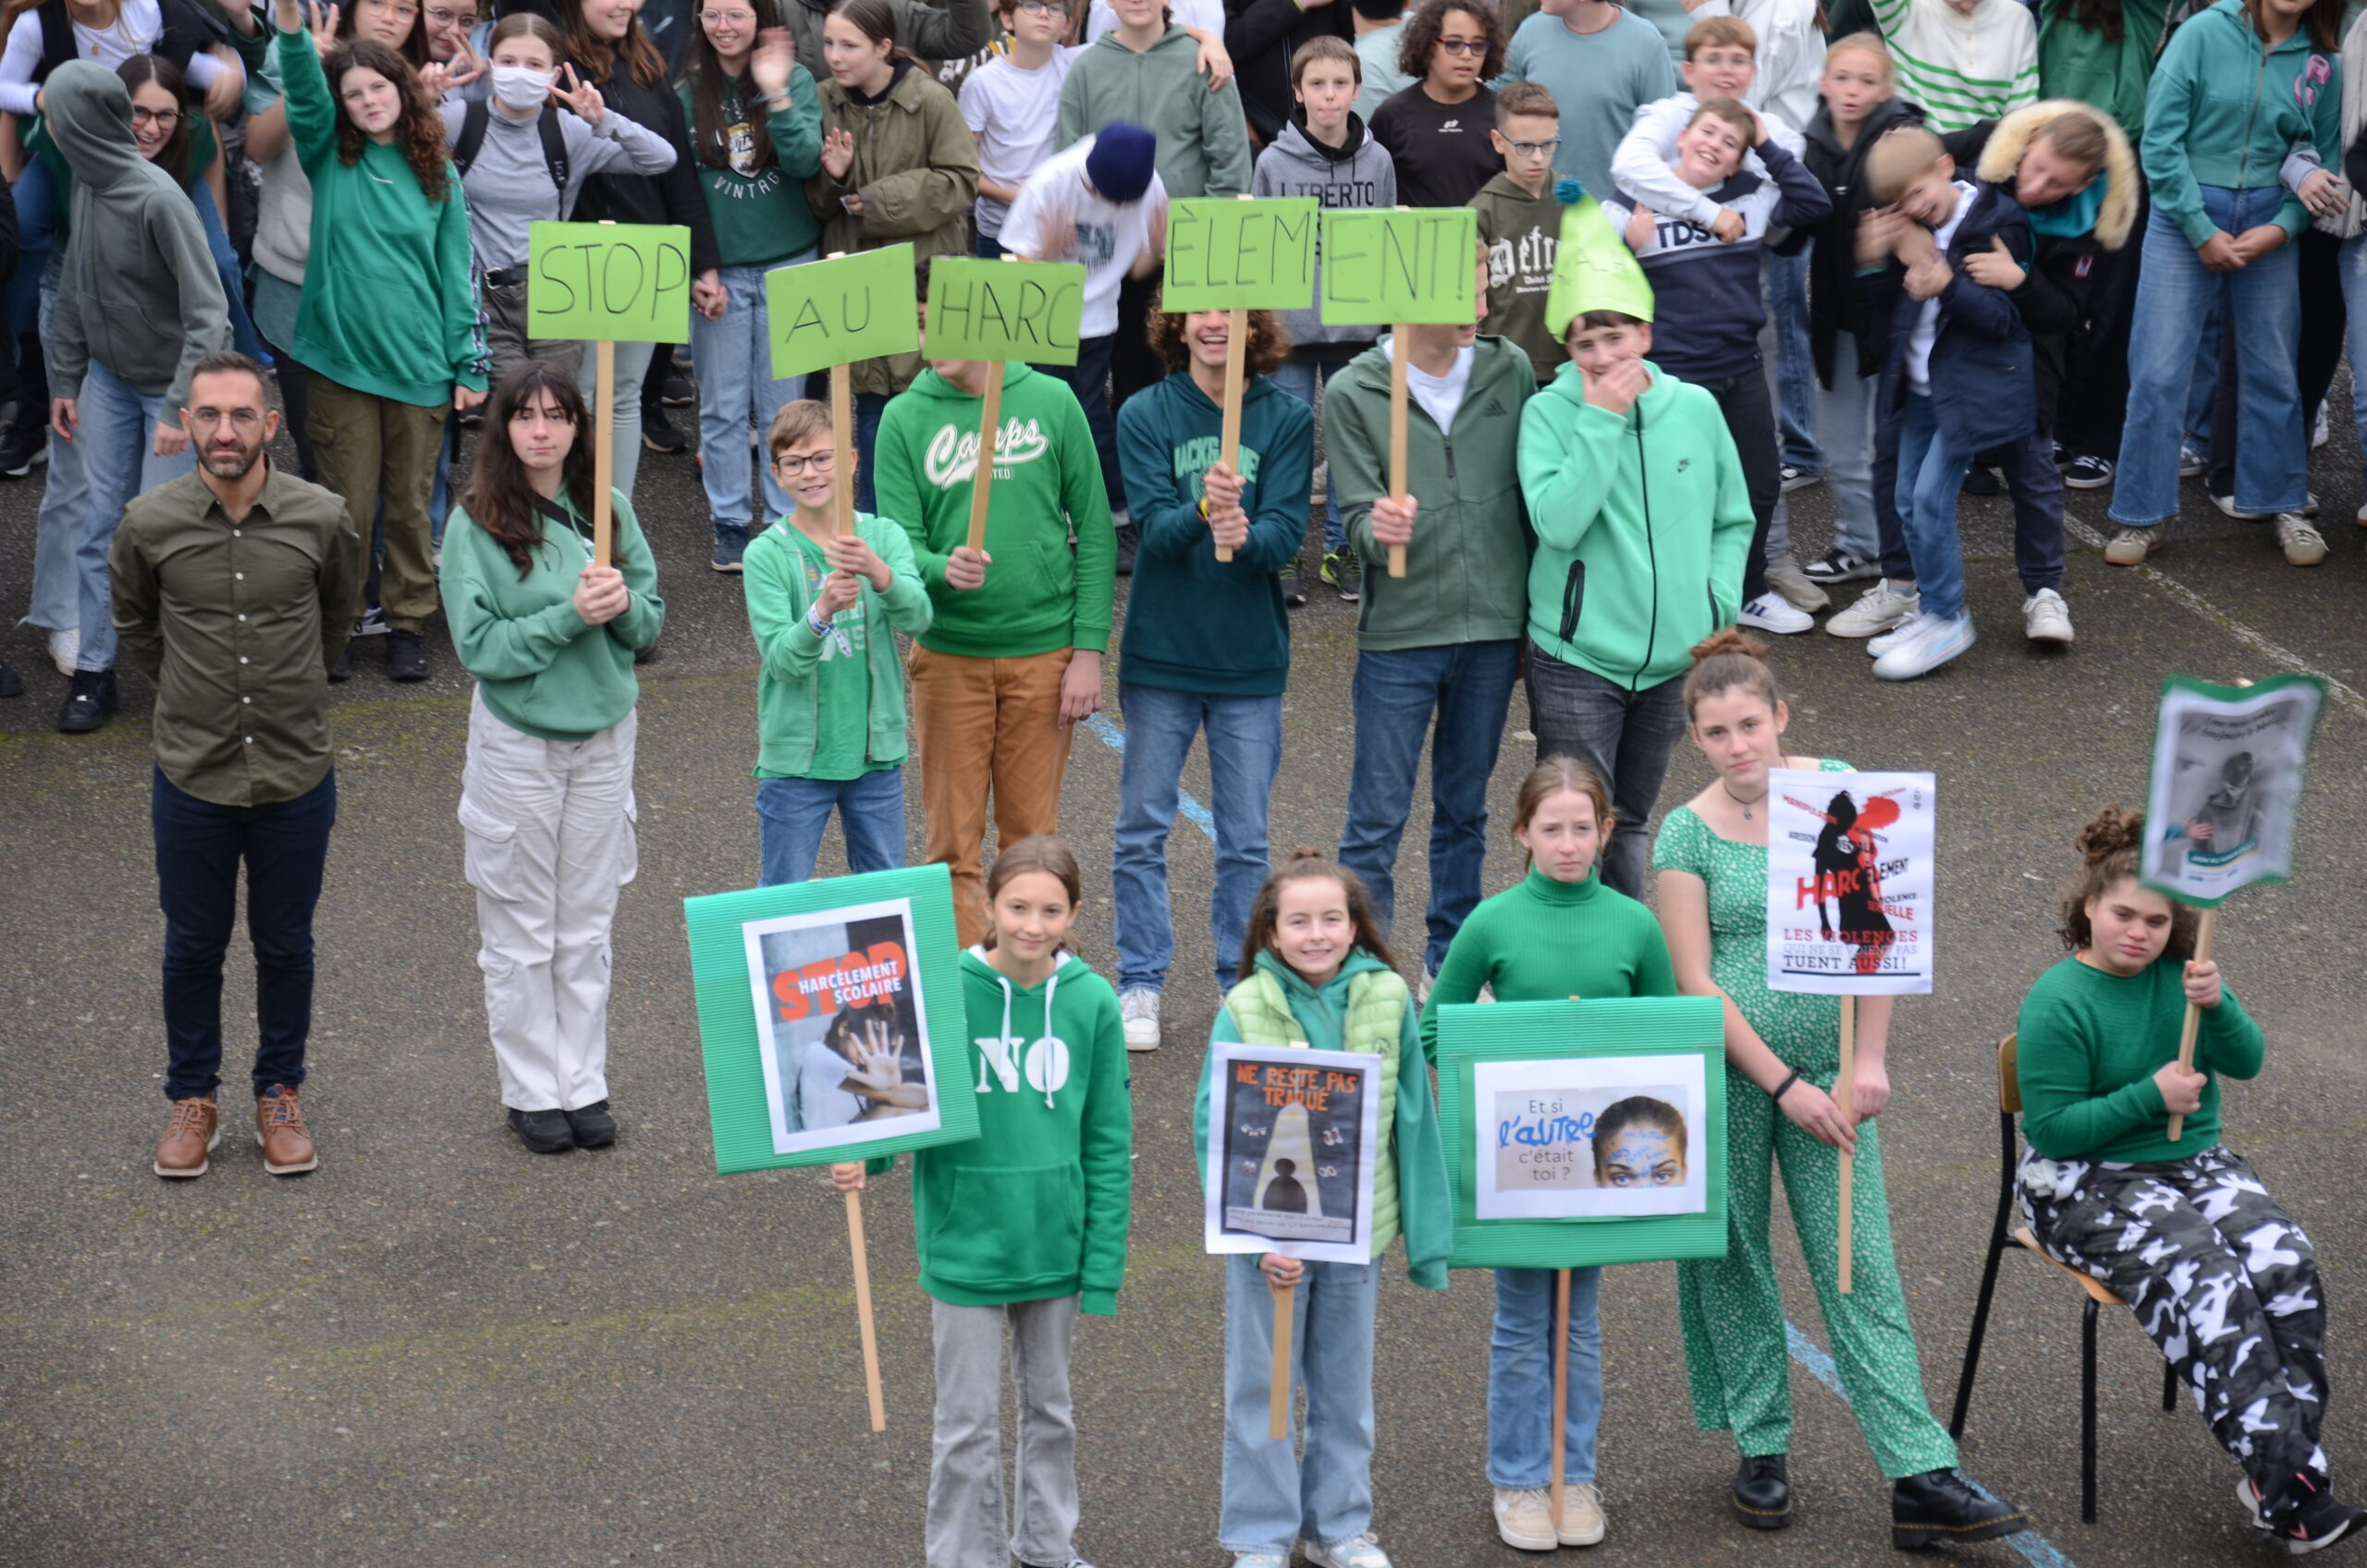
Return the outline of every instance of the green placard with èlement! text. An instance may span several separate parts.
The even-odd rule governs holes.
[[[1477,248],[1476,213],[1467,208],[1326,210],[1322,214],[1320,236],[1322,262],[1318,303],[1321,321],[1327,325],[1468,324],[1476,320]]]
[[[1302,310],[1311,307],[1315,290],[1319,202],[1311,197],[1256,201],[1197,199],[1173,201],[1170,207],[1162,288],[1163,309],[1175,312],[1236,309]]]

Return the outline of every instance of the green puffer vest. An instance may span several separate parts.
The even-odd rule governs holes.
[[[1404,980],[1392,971],[1378,970],[1356,974],[1350,979],[1345,1050],[1379,1056],[1382,1063],[1380,1122],[1383,1149],[1375,1170],[1371,1256],[1378,1262],[1400,1232],[1398,1180],[1392,1146],[1401,1025],[1410,996]],[[1225,1004],[1245,1045],[1306,1047],[1306,1030],[1292,1012],[1279,981],[1259,969],[1239,983],[1226,997]]]

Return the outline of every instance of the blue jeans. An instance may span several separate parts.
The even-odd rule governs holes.
[[[77,667],[85,671],[107,670],[114,665],[118,639],[112,620],[108,555],[122,513],[144,484],[155,484],[194,471],[193,447],[171,458],[152,453],[156,423],[178,418],[166,408],[164,395],[141,395],[92,358],[78,398],[75,445],[83,446],[84,499],[75,535],[75,561],[79,582],[80,640]]]
[[[857,508],[863,511],[877,513],[874,480],[876,442],[879,424],[888,398],[879,394],[857,393],[852,398],[856,427],[854,435],[858,464],[855,491]]]
[[[200,179],[190,187],[225,294],[235,349],[261,361],[266,352],[248,310],[241,266],[221,214],[216,208],[209,188]]]
[[[905,840],[901,765],[868,771],[844,781],[788,778],[759,778],[754,807],[760,818],[761,887],[803,882],[813,877],[821,842],[834,805],[838,812],[851,871],[857,874],[901,867]]]
[[[1940,431],[1930,395],[1909,393],[1899,421],[1897,507],[1923,613],[1950,619],[1965,612],[1963,561],[1956,528],[1956,503],[1973,452],[1954,449]]]
[[[998,238],[975,234],[974,252],[979,259],[999,260],[1007,252]]]
[[[747,529],[752,521],[751,463],[760,475],[767,511],[761,523],[789,514],[794,505],[775,476],[763,440],[780,407],[797,398],[799,378],[773,378],[764,277],[772,269],[813,261],[818,252],[811,251],[767,266],[724,266],[718,272],[728,300],[723,316],[715,322],[693,311],[690,329],[699,386],[699,430],[703,481],[714,526]],[[759,434],[759,445],[752,453],[747,434],[752,423]]]
[[[1078,361],[1072,366],[1036,367],[1068,383],[1088,420],[1105,484],[1105,492],[1113,516],[1127,508],[1117,449],[1114,419],[1110,399],[1110,376],[1115,334],[1080,338]],[[997,241],[980,240],[981,247]]]
[[[1317,399],[1318,371],[1324,386],[1351,361],[1347,360],[1315,361],[1292,357],[1271,374],[1269,378],[1278,388],[1314,407]],[[1324,547],[1327,554],[1346,550],[1347,540],[1337,496],[1337,485],[1326,466]]]
[[[258,1097],[273,1084],[301,1085],[314,980],[313,913],[320,893],[337,799],[333,770],[307,793],[286,802],[244,808],[210,803],[178,789],[158,768],[153,774],[152,810],[160,903],[167,923],[163,962],[163,1008],[169,1053],[165,1092],[172,1100],[206,1095],[216,1088],[223,1050],[221,1011],[224,959],[237,913],[240,862],[246,866],[248,927],[254,955],[258,1042],[251,1080]]]
[[[2239,510],[2260,513],[2300,510],[2307,499],[2307,454],[2296,370],[2300,325],[2299,249],[2289,243],[2234,273],[2205,269],[2182,232],[2156,208],[2146,230],[2129,354],[2130,391],[2110,516],[2116,524],[2145,527],[2167,521],[2178,512],[2178,448],[2198,353],[2197,327],[2221,301],[2232,321],[2238,357],[2239,425],[2234,496]],[[2240,190],[2204,185],[2200,189],[2209,219],[2230,235],[2271,221],[2282,194],[2276,187]]]
[[[1489,1376],[1489,1477],[1493,1487],[1508,1489],[1537,1489],[1551,1485],[1552,1346],[1555,1270],[1536,1268],[1498,1268]],[[1596,1473],[1597,1436],[1602,1406],[1598,1302],[1600,1268],[1572,1268],[1564,1432],[1564,1479],[1573,1484],[1592,1482]]]
[[[1859,376],[1856,336],[1836,330],[1834,342],[1834,385],[1828,388],[1819,385],[1815,392],[1816,419],[1826,482],[1836,511],[1834,545],[1870,561],[1881,554],[1879,515],[1893,504],[1875,484],[1873,457],[1877,440],[1878,410],[1883,376]]]
[[[77,630],[80,623],[80,589],[75,556],[76,534],[80,523],[86,494],[80,443],[54,438],[48,442],[49,458],[37,518],[33,596],[28,620],[36,626],[61,631]],[[42,342],[50,342],[57,295],[57,280],[54,276],[40,281],[38,320]],[[45,404],[30,412],[30,418],[46,427],[49,412]]]
[[[2347,338],[2353,363],[2367,364],[2367,234],[2344,241],[2339,251],[2339,277],[2347,312]],[[2362,453],[2367,453],[2367,398],[2353,395],[2354,425],[2361,436]]]
[[[1815,398],[1817,386],[1809,325],[1807,280],[1812,245],[1792,257],[1765,252],[1765,288],[1774,339],[1783,461],[1809,474],[1824,472]]]
[[[16,268],[6,288],[11,340],[36,330],[47,263],[55,249],[56,200],[55,178],[41,157],[29,155],[10,190],[17,214],[18,239]],[[49,336],[45,321],[38,328],[45,343]]]
[[[1306,1391],[1303,1458],[1269,1434],[1275,1301],[1252,1254],[1225,1256],[1225,1417],[1220,1545],[1225,1551],[1290,1553],[1294,1539],[1337,1548],[1368,1529],[1374,1506],[1369,1465],[1376,1440],[1372,1381],[1379,1269],[1376,1266],[1312,1262],[1294,1293],[1292,1361],[1295,1382]]]
[[[1126,732],[1112,851],[1115,945],[1119,953],[1120,988],[1162,990],[1173,954],[1173,930],[1166,864],[1166,840],[1178,815],[1181,773],[1196,734],[1206,727],[1215,837],[1215,887],[1209,919],[1219,987],[1228,989],[1235,983],[1249,909],[1269,871],[1269,811],[1282,751],[1282,697],[1188,693],[1121,680],[1118,692]]]
[[[1381,934],[1389,936],[1393,921],[1393,869],[1415,792],[1424,741],[1431,740],[1431,824],[1425,968],[1436,974],[1453,938],[1481,896],[1488,815],[1487,787],[1498,756],[1517,664],[1518,642],[1506,640],[1413,649],[1361,651],[1352,684],[1355,739],[1347,815],[1339,850],[1339,862],[1365,880]]]

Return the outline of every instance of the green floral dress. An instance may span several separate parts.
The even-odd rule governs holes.
[[[1786,1321],[1771,1251],[1770,1221],[1773,1165],[1780,1160],[1788,1206],[1821,1310],[1836,1367],[1866,1439],[1885,1476],[1895,1479],[1956,1464],[1956,1445],[1930,1412],[1892,1248],[1877,1123],[1860,1123],[1855,1166],[1851,1294],[1838,1292],[1839,1153],[1797,1127],[1758,1085],[1730,1066],[1727,1072],[1728,1255],[1678,1264],[1680,1305],[1696,1422],[1702,1430],[1731,1430],[1745,1456],[1786,1453],[1791,1422]],[[1654,846],[1654,868],[1699,876],[1708,891],[1712,976],[1772,1052],[1808,1081],[1830,1093],[1838,1071],[1839,999],[1834,996],[1771,991],[1766,983],[1767,850],[1720,837],[1687,805],[1667,815]],[[1826,760],[1822,771],[1847,772],[1847,765]]]

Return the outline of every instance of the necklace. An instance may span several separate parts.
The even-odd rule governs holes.
[[[1742,808],[1742,815],[1747,822],[1755,820],[1753,806],[1764,801],[1764,794],[1753,801],[1746,801],[1735,794],[1723,778],[1719,780],[1722,790],[1735,803]]]

